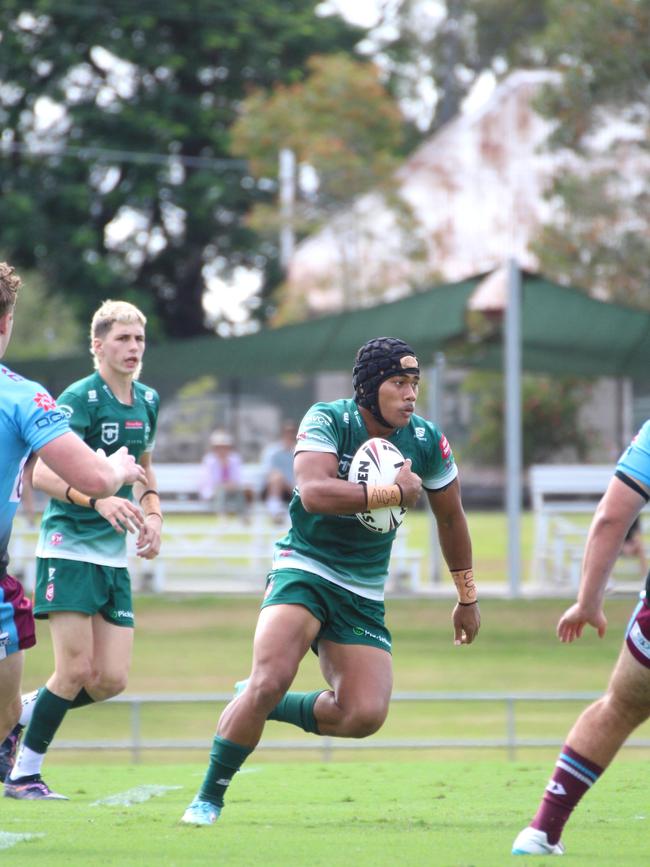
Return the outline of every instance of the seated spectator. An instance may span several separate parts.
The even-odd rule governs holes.
[[[249,506],[252,499],[252,493],[243,485],[242,458],[234,448],[232,436],[224,429],[216,429],[209,438],[210,450],[203,456],[199,496],[205,501],[214,500],[215,511],[247,516]]]
[[[293,458],[298,427],[294,421],[286,420],[282,426],[281,439],[277,442],[267,447],[262,457],[264,485],[262,495],[268,513],[274,522],[279,523],[283,521],[287,513],[287,504],[291,501],[294,485]]]

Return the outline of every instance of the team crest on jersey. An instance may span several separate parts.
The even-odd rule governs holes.
[[[101,430],[101,441],[107,445],[111,445],[117,441],[119,434],[119,422],[103,422]]]
[[[153,402],[154,400],[154,392],[150,390],[146,390],[144,396],[145,400],[148,402]]]
[[[417,439],[421,440],[425,440],[425,428],[423,427],[418,427],[420,426],[414,428],[414,432]]]

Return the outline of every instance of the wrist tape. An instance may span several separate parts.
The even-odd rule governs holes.
[[[366,504],[367,510],[371,511],[375,509],[400,506],[402,503],[402,488],[397,484],[376,486],[364,484],[366,495]]]
[[[139,500],[141,506],[145,517],[152,515],[157,515],[162,522],[163,518],[162,518],[160,498],[158,492],[153,489],[147,489],[142,495]]]
[[[458,600],[461,605],[466,605],[471,604],[477,601],[477,590],[473,575],[473,569],[450,570],[458,595]]]
[[[96,503],[96,498],[92,498],[72,488],[72,486],[68,486],[65,495],[68,502],[83,507],[95,509]]]

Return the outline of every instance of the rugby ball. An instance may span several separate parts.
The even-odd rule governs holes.
[[[351,462],[348,478],[350,482],[359,483],[364,482],[371,485],[388,485],[393,484],[398,473],[404,462],[404,458],[399,450],[389,441],[379,437],[369,439],[358,449]],[[407,509],[399,505],[356,514],[357,518],[365,528],[377,533],[386,534],[400,527]]]

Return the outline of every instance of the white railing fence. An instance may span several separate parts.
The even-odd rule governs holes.
[[[403,749],[505,749],[510,760],[516,760],[517,749],[535,747],[560,747],[564,741],[558,738],[520,737],[517,732],[517,706],[522,703],[579,702],[589,703],[599,697],[603,693],[587,692],[568,693],[486,692],[397,692],[392,697],[392,702],[450,702],[503,703],[505,707],[505,722],[503,735],[492,738],[487,737],[477,738],[386,739],[371,737],[361,740],[316,736],[316,740],[300,741],[263,739],[257,747],[263,750],[320,750],[323,762],[331,760],[334,750]],[[211,738],[207,737],[203,740],[173,739],[148,739],[143,737],[141,713],[143,705],[197,703],[225,704],[232,698],[232,693],[212,693],[208,694],[158,694],[124,695],[111,698],[110,702],[130,705],[130,738],[121,740],[55,740],[52,747],[67,750],[129,750],[133,763],[138,763],[144,750],[173,750],[196,749],[209,750]],[[627,747],[650,747],[650,739],[634,738],[625,743]]]

